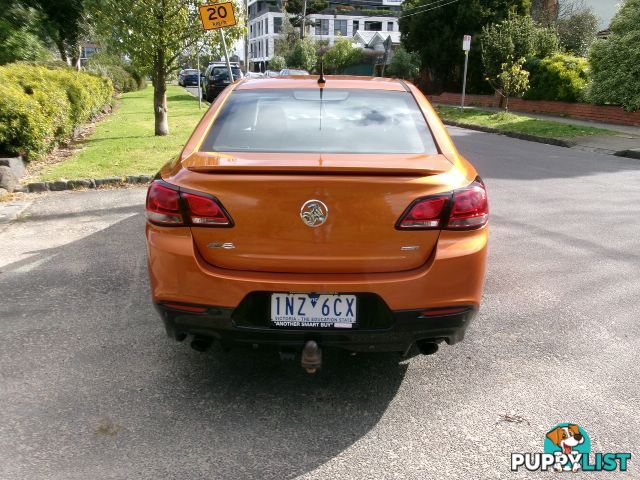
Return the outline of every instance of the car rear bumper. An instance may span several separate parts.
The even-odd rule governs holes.
[[[306,340],[313,339],[326,346],[338,346],[354,350],[403,351],[416,340],[443,340],[452,344],[461,340],[470,321],[479,307],[484,281],[488,227],[470,231],[443,231],[434,250],[426,263],[415,270],[387,273],[345,274],[316,274],[251,272],[218,268],[208,263],[200,256],[188,227],[163,227],[147,224],[147,248],[152,297],[161,313],[169,335],[177,338],[186,334],[201,335],[236,342],[300,346]],[[253,323],[240,319],[240,307],[244,299],[257,292],[342,293],[371,294],[380,299],[390,316],[385,324],[364,324],[356,330],[290,330],[269,327],[268,322]],[[189,313],[165,308],[166,303],[206,306],[206,313]],[[423,317],[421,311],[464,306],[464,313]],[[264,307],[259,315],[266,315]]]
[[[258,326],[247,326],[236,309],[210,306],[203,313],[185,312],[163,303],[154,304],[162,317],[168,336],[181,341],[188,335],[217,340],[226,345],[240,344],[251,345],[263,345],[284,348],[301,349],[308,340],[315,340],[321,347],[338,348],[356,352],[408,352],[416,342],[441,343],[455,344],[463,339],[467,328],[477,311],[474,306],[465,307],[454,313],[449,313],[443,309],[440,315],[437,310],[430,311],[428,317],[423,310],[414,310],[390,312],[392,321],[389,326],[382,328],[330,329],[288,329],[271,327],[266,324]]]

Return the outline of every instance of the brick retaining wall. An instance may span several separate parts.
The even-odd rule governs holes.
[[[515,111],[535,113],[557,115],[583,120],[596,121],[615,124],[635,126],[640,126],[640,111],[628,112],[619,106],[597,105],[582,103],[574,103],[554,101],[525,100],[512,97],[509,101],[509,110]],[[488,95],[465,95],[465,105],[484,107],[498,107],[499,100],[496,96]],[[432,103],[460,105],[460,93],[443,93],[443,94],[427,96]]]

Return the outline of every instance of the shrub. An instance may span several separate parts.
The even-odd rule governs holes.
[[[327,49],[323,56],[323,60],[326,68],[336,73],[342,73],[344,69],[361,61],[362,55],[361,49],[354,47],[351,40],[346,38],[338,38],[333,46]]]
[[[404,48],[399,47],[392,58],[390,63],[386,69],[386,72],[388,76],[412,80],[418,77],[420,65],[420,59],[417,53],[409,53]]]
[[[69,139],[75,127],[86,121],[110,104],[113,94],[113,88],[110,80],[87,73],[59,67],[48,68],[40,65],[23,63],[15,63],[0,67],[0,97],[0,150],[11,154],[24,153],[28,159],[40,157],[49,151],[58,143]]]
[[[86,66],[86,70],[95,74],[108,78],[112,81],[115,91],[122,93],[138,90],[147,85],[142,74],[136,70],[133,66],[123,61],[119,56],[110,54],[105,52],[99,52],[88,59]]]
[[[282,69],[286,68],[286,63],[285,58],[281,56],[275,55],[269,62],[268,66],[270,70],[278,71]]]
[[[632,111],[640,109],[640,43],[640,0],[626,0],[621,6],[611,22],[611,36],[605,40],[596,40],[592,46],[589,54],[592,82],[588,94],[590,101],[600,104],[610,103],[622,105],[626,109]]]
[[[317,61],[316,44],[311,38],[305,38],[296,42],[286,60],[287,65],[291,68],[301,68],[310,71],[315,66]]]
[[[54,135],[52,124],[40,110],[38,102],[32,96],[27,94],[19,87],[8,83],[0,75],[0,153],[12,155],[26,154],[30,158],[36,158],[45,154],[50,148]]]
[[[533,57],[528,60],[524,68],[530,72],[530,88],[523,98],[534,100],[554,100],[570,102],[584,101],[584,90],[588,80],[588,63],[586,59],[565,54],[556,54],[543,60]]]

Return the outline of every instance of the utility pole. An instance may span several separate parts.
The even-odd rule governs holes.
[[[244,42],[244,46],[245,68],[245,73],[250,71],[249,66],[249,0],[246,0],[245,4],[246,8],[246,28]]]
[[[303,39],[305,35],[305,28],[306,14],[307,4],[307,0],[304,0],[303,4],[303,8],[301,24],[301,39]]]

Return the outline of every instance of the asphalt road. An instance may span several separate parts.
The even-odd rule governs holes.
[[[18,221],[0,228],[0,471],[1,479],[100,479],[107,478],[244,479],[343,479],[453,479],[542,478],[540,473],[510,473],[510,452],[541,452],[545,433],[558,422],[578,422],[590,435],[594,451],[633,453],[629,473],[579,474],[577,478],[638,478],[640,382],[639,334],[640,294],[640,162],[451,128],[459,148],[474,162],[489,187],[492,214],[489,268],[483,306],[464,343],[442,348],[438,355],[401,361],[394,355],[351,357],[328,354],[322,374],[310,377],[297,366],[262,352],[212,350],[204,355],[168,340],[150,302],[146,274],[142,208],[144,189],[132,189],[39,195]]]

